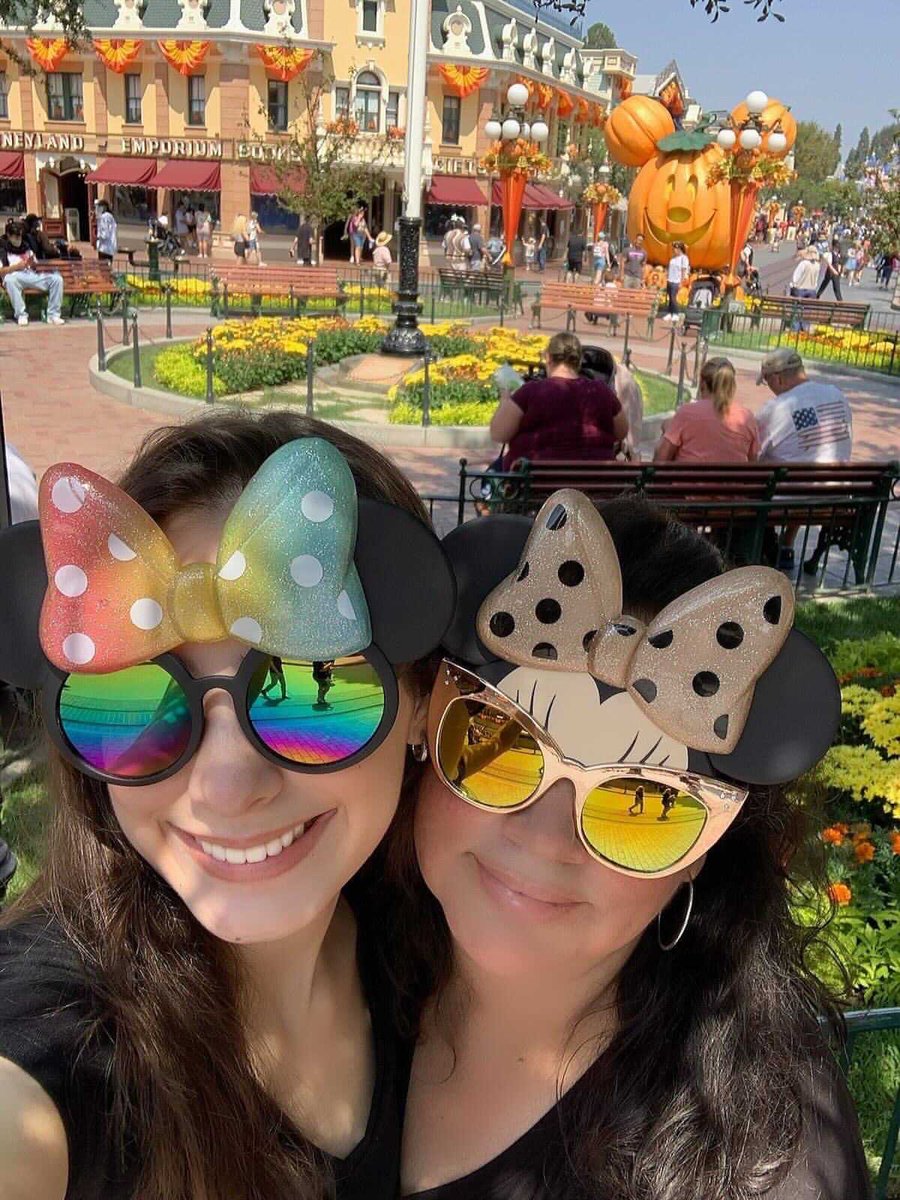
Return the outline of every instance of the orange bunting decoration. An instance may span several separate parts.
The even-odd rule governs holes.
[[[31,38],[26,39],[26,46],[33,61],[43,70],[47,72],[54,72],[62,62],[69,50],[69,44],[65,37],[49,39]]]
[[[685,110],[684,99],[680,89],[676,81],[672,80],[663,90],[659,96],[659,100],[669,111],[673,117],[678,118],[684,115]]]
[[[632,80],[626,77],[621,77],[619,85],[619,97],[620,101],[624,101],[631,96],[633,88]]]
[[[270,76],[284,82],[289,82],[307,67],[313,56],[313,50],[280,46],[258,45],[257,50]]]
[[[574,118],[576,124],[585,124],[589,121],[591,106],[587,100],[582,99],[578,99],[577,104],[577,111]]]
[[[591,123],[594,128],[602,128],[605,123],[606,117],[606,112],[605,108],[602,104],[596,103],[591,105]]]
[[[575,100],[569,93],[561,91],[558,93],[557,114],[560,119],[564,120],[570,117],[575,107]]]
[[[488,78],[490,68],[455,64],[440,64],[439,72],[446,86],[458,97],[464,98],[479,90]]]
[[[141,41],[137,39],[97,39],[93,44],[96,55],[106,67],[116,73],[124,73],[127,68],[138,56],[141,46]]]
[[[188,76],[202,65],[209,51],[211,45],[210,41],[186,41],[167,39],[158,41],[159,49],[168,63],[184,76]]]
[[[542,82],[535,82],[532,98],[537,108],[543,111],[548,110],[553,100],[555,89],[552,84],[546,84]]]

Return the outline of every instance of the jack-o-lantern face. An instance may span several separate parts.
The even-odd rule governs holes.
[[[629,195],[628,234],[632,240],[639,234],[643,235],[650,263],[666,263],[670,259],[674,242],[679,241],[685,244],[692,265],[716,270],[728,264],[730,257],[731,192],[728,182],[710,182],[709,173],[713,165],[722,160],[723,152],[715,145],[702,150],[659,154],[642,168]]]

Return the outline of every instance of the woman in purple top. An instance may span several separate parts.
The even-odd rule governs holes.
[[[496,443],[509,445],[504,460],[504,470],[520,459],[570,459],[613,460],[617,444],[628,434],[628,420],[613,390],[601,381],[582,378],[579,374],[582,358],[581,342],[571,333],[559,333],[550,340],[545,355],[547,378],[527,382],[513,394],[504,393],[490,424],[490,435]]]

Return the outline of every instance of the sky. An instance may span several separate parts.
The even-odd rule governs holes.
[[[900,0],[782,0],[778,10],[785,16],[784,24],[771,19],[757,24],[752,10],[739,0],[730,0],[731,11],[712,25],[700,6],[693,10],[688,0],[588,0],[587,23],[604,20],[617,36],[618,45],[637,56],[639,73],[658,73],[673,57],[677,61],[689,90],[705,109],[730,109],[757,87],[789,105],[798,120],[815,120],[830,131],[840,122],[844,128],[843,155],[854,146],[864,125],[872,132],[892,121],[887,109],[900,107]]]

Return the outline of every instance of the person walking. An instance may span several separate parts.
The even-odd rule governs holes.
[[[246,263],[247,241],[247,218],[243,213],[238,212],[235,217],[231,231],[231,237],[233,244],[234,254],[240,263]]]
[[[668,309],[662,320],[670,322],[676,320],[679,314],[678,294],[682,286],[686,285],[690,276],[690,264],[686,251],[686,246],[682,241],[672,243],[672,254],[668,267],[667,279]]]
[[[798,298],[811,299],[816,298],[819,278],[820,262],[819,253],[814,247],[800,252],[790,283],[790,296]]]
[[[212,214],[206,209],[205,204],[199,203],[196,215],[196,226],[197,244],[199,257],[207,259],[211,258],[211,242],[213,223]]]
[[[617,265],[616,259],[609,242],[607,236],[604,232],[600,232],[592,245],[593,269],[593,282],[598,287],[604,280],[605,272],[609,269],[615,269]]]
[[[471,233],[468,236],[468,243],[469,249],[468,254],[469,264],[473,270],[481,270],[485,264],[485,242],[482,233],[482,226],[477,223],[473,225]]]
[[[733,463],[754,462],[759,455],[760,437],[756,419],[749,409],[736,402],[736,374],[732,364],[726,357],[708,359],[701,371],[698,397],[695,402],[681,406],[666,427],[654,453],[654,462],[692,462]]]
[[[378,286],[384,288],[388,283],[392,258],[389,246],[391,239],[391,234],[386,231],[382,231],[377,235],[373,252],[373,264]]]
[[[549,250],[550,232],[546,218],[542,216],[539,222],[536,249],[536,263],[538,272],[542,273],[545,269]]]
[[[96,203],[95,209],[97,219],[96,246],[99,260],[111,263],[118,249],[117,240],[117,223],[108,203],[100,198]]]
[[[307,266],[312,266],[312,250],[314,235],[314,230],[307,216],[302,216],[292,248],[294,258],[298,265]]]
[[[829,249],[823,254],[823,260],[825,264],[825,274],[815,296],[819,299],[830,285],[833,289],[835,298],[839,301],[843,300],[841,288],[841,276],[843,269],[843,253],[838,239],[834,238]]]
[[[569,238],[567,246],[566,282],[576,282],[580,276],[587,245],[586,236],[582,233],[573,232]]]
[[[551,338],[544,355],[546,378],[529,380],[513,393],[502,392],[500,403],[490,422],[490,437],[499,444],[508,446],[503,469],[508,471],[512,464],[523,457],[532,460],[545,459],[614,460],[617,446],[628,436],[628,420],[620,401],[609,384],[580,375],[583,352],[580,340],[572,333],[560,333]]]
[[[246,225],[246,245],[248,258],[252,255],[253,265],[258,266],[263,265],[261,261],[260,242],[261,225],[260,225],[257,211],[252,211]]]
[[[21,220],[11,219],[6,224],[4,237],[0,239],[0,280],[10,299],[18,326],[26,326],[29,321],[22,292],[26,289],[48,294],[47,324],[57,326],[65,324],[61,316],[61,306],[63,298],[63,281],[59,271],[38,271],[34,270],[35,254],[24,243],[24,226]]]
[[[622,279],[624,287],[631,290],[637,290],[643,288],[643,278],[648,256],[644,246],[644,238],[639,233],[623,254],[623,272]]]

